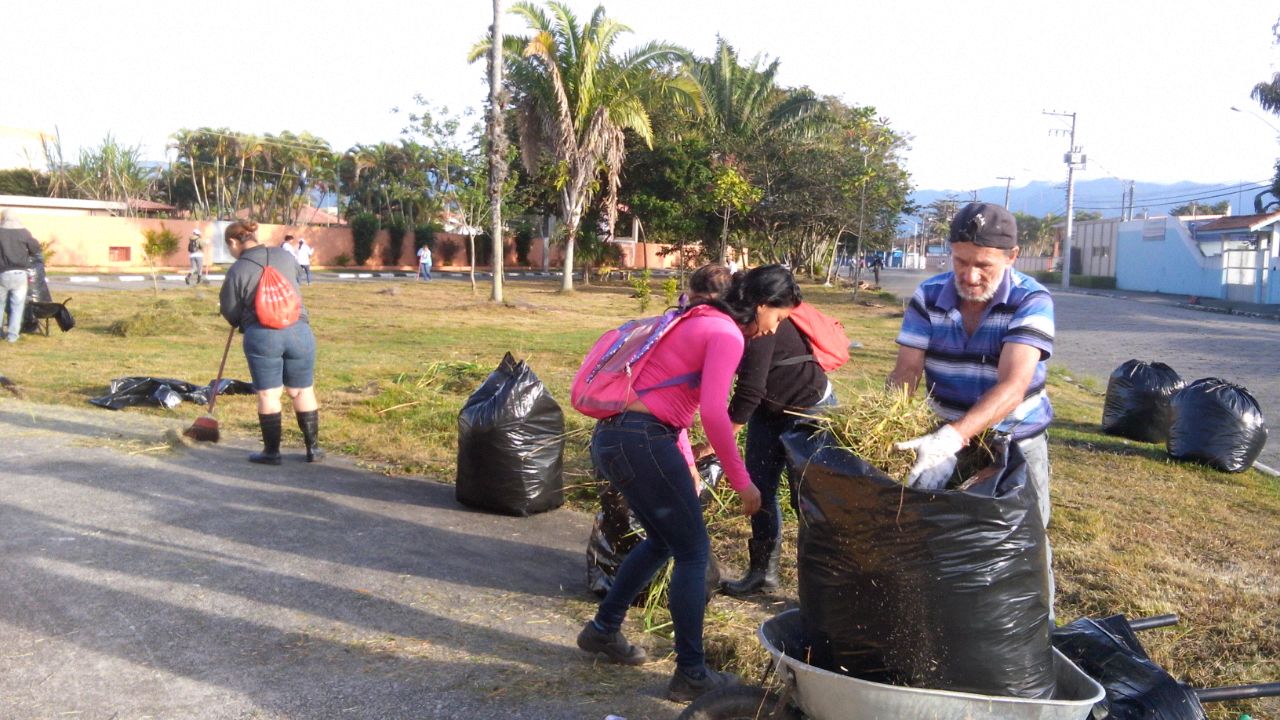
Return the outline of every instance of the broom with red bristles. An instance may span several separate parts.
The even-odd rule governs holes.
[[[231,327],[215,381],[209,387],[210,396],[208,410],[206,414],[195,421],[183,434],[196,441],[218,442],[220,438],[219,424],[213,413],[227,359],[236,328]]]

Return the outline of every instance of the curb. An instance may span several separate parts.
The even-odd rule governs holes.
[[[1276,321],[1280,321],[1280,314],[1273,314],[1219,307],[1209,306],[1187,303],[1176,303],[1177,306],[1198,311],[1205,312],[1269,320]]]

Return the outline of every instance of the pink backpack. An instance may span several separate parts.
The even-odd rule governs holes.
[[[639,399],[641,393],[691,382],[700,376],[699,372],[674,377],[642,390],[634,388],[633,383],[650,356],[650,352],[681,320],[717,311],[709,305],[699,305],[684,311],[670,310],[660,316],[633,320],[607,332],[598,339],[586,356],[574,378],[571,390],[571,403],[576,410],[590,417],[602,419],[619,414],[631,403]]]

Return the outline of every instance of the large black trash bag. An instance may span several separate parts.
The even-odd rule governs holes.
[[[1102,418],[1102,428],[1105,433],[1144,442],[1163,442],[1167,439],[1170,422],[1170,397],[1186,385],[1178,373],[1165,363],[1147,362],[1131,359],[1114,370],[1108,382]]]
[[[1264,448],[1268,433],[1264,417],[1256,400],[1245,388],[1217,378],[1203,378],[1188,385],[1171,398],[1171,422],[1167,444],[1168,453],[1176,459],[1200,462],[1225,472],[1241,472],[1251,467]]]
[[[631,512],[622,494],[609,483],[598,476],[597,485],[601,508],[596,515],[586,551],[587,567],[586,577],[588,589],[602,599],[606,595],[621,564],[627,555],[645,536],[645,531]],[[699,461],[696,466],[703,482],[703,489],[700,499],[705,510],[712,499],[712,490],[723,475],[722,465],[714,455]],[[708,603],[720,586],[721,574],[718,562],[713,556],[707,566],[706,578]],[[635,604],[642,604],[647,592],[643,589],[634,600]]]
[[[906,488],[865,461],[833,446],[830,436],[802,427],[782,435],[793,477],[801,478],[797,488],[800,522],[798,565],[800,610],[811,665],[865,679],[924,688],[1030,698],[1051,698],[1055,683],[1050,631],[1046,538],[1034,487],[1027,483],[1025,460],[1015,444],[1004,444],[994,472],[965,491],[919,491]]]
[[[508,352],[497,368],[467,400],[458,416],[458,450],[456,499],[465,505],[509,515],[524,516],[553,509],[564,503],[562,471],[565,427],[563,412],[546,388],[524,361],[517,362]]]
[[[1205,720],[1206,714],[1195,693],[1172,677],[1147,656],[1127,620],[1122,614],[1100,619],[1082,618],[1053,631],[1052,640],[1054,646],[1083,671],[1104,686],[1106,697],[1098,706],[1105,706],[1107,720]]]
[[[210,385],[198,386],[182,380],[141,376],[133,376],[113,379],[106,394],[89,400],[93,404],[105,408],[115,410],[138,405],[160,406],[171,409],[183,400],[203,405],[208,405]],[[219,386],[218,395],[241,394],[254,394],[252,384],[242,381],[223,378]]]

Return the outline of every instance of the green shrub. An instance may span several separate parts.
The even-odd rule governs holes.
[[[427,223],[418,225],[413,229],[414,237],[414,251],[420,249],[424,244],[434,251],[434,239],[435,233],[441,229],[437,223]]]
[[[373,254],[375,236],[380,227],[380,220],[371,213],[365,212],[357,215],[350,220],[350,225],[352,230],[354,259],[356,265],[363,266]]]
[[[143,307],[124,319],[116,321],[107,328],[110,333],[122,337],[133,337],[156,336],[186,333],[190,328],[194,318],[191,306],[185,303],[175,303],[168,300],[156,300],[148,306]]]
[[[1076,287],[1094,289],[1116,289],[1116,279],[1112,277],[1071,274],[1071,286]],[[1059,285],[1063,279],[1060,271],[1038,271],[1029,274],[1044,285]]]
[[[678,282],[675,278],[669,278],[662,283],[664,298],[667,306],[675,306],[678,300],[679,287]]]
[[[333,264],[337,266],[348,266],[352,263],[352,258],[346,254],[340,254],[333,258]]]
[[[651,274],[650,269],[645,269],[641,275],[630,282],[635,292],[634,297],[638,299],[640,313],[644,314],[647,310],[650,303],[652,294],[650,286]]]
[[[406,225],[402,220],[394,219],[387,222],[384,226],[388,233],[388,242],[383,259],[385,265],[399,265],[403,250],[403,243],[406,230]]]

